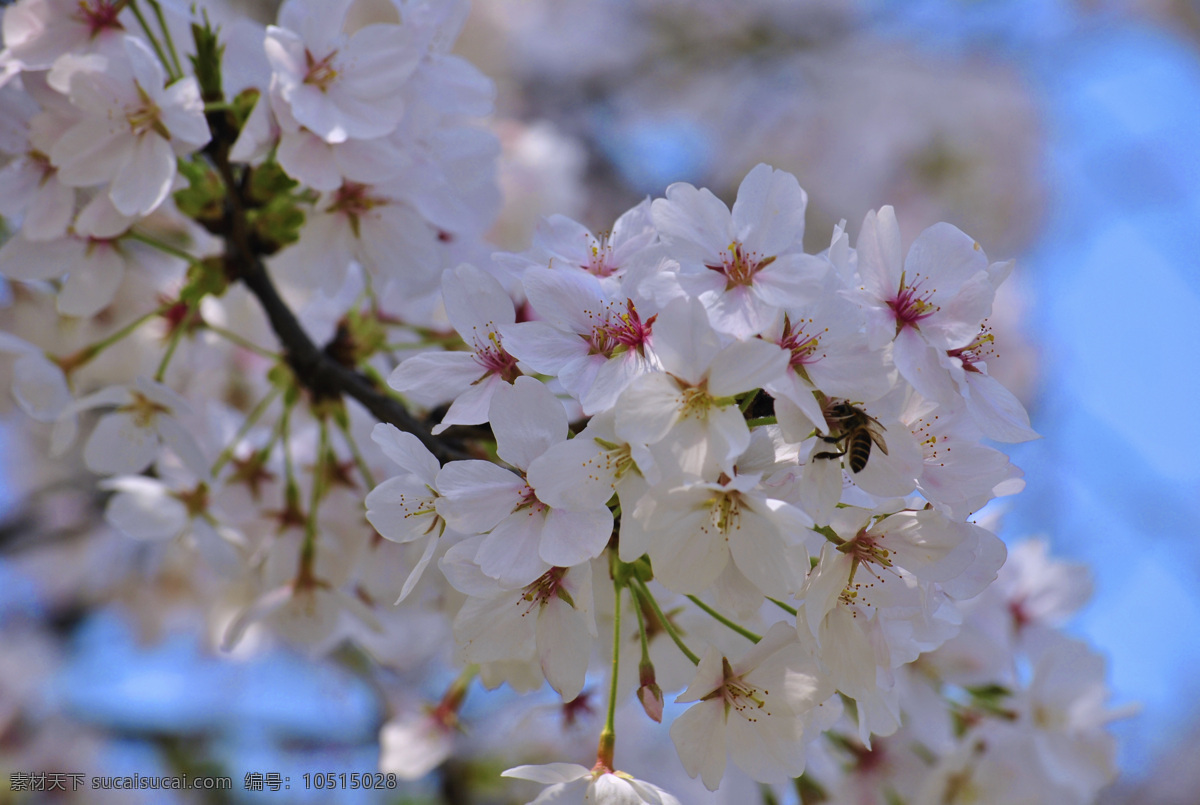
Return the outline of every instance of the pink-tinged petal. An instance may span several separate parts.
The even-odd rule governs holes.
[[[753,289],[764,301],[776,307],[798,307],[812,304],[819,301],[826,288],[825,278],[831,267],[829,263],[821,258],[805,254],[782,255],[760,271],[753,277]]]
[[[307,70],[305,55],[305,42],[296,32],[270,24],[266,29],[264,48],[268,60],[273,71],[293,79],[302,78]]]
[[[732,472],[734,461],[750,446],[751,434],[740,410],[734,404],[722,408],[710,409],[707,418],[707,429],[711,457],[724,472]]]
[[[948,596],[960,600],[971,598],[979,594],[996,579],[998,572],[1007,558],[1007,549],[1003,541],[989,531],[972,525],[978,540],[975,551],[975,560],[964,572],[955,578],[940,585],[942,589]]]
[[[164,90],[162,101],[162,122],[171,135],[172,142],[178,147],[185,147],[184,153],[202,147],[210,141],[211,135],[204,113],[204,105],[196,79],[189,76],[175,82]]]
[[[162,66],[156,56],[142,40],[128,35],[123,40],[124,47],[134,78],[141,87],[152,99],[157,101],[161,99],[165,80],[165,76]],[[190,77],[184,80],[196,81]]]
[[[147,215],[162,203],[170,191],[176,172],[176,158],[168,142],[155,133],[145,133],[135,139],[128,160],[121,168],[113,179],[109,194],[117,210],[126,216]]]
[[[522,284],[530,302],[541,318],[560,330],[589,335],[595,327],[603,322],[602,314],[606,306],[607,298],[598,280],[590,274],[579,271],[570,271],[532,268],[523,273]]]
[[[784,598],[798,586],[799,580],[791,578],[791,571],[784,548],[784,542],[777,526],[767,518],[752,511],[743,510],[739,518],[737,531],[729,541],[730,553],[739,570],[765,595],[777,598]]]
[[[173,417],[159,415],[156,420],[158,431],[164,443],[182,462],[185,466],[201,479],[208,477],[209,473],[210,462],[205,456],[203,450],[192,434],[183,424]]]
[[[89,249],[91,253],[74,261],[57,299],[57,310],[64,315],[84,317],[90,317],[109,305],[116,293],[124,274],[125,266],[124,260],[112,247],[105,244],[94,244]]]
[[[738,713],[730,713],[727,726],[727,738],[730,756],[734,763],[754,780],[764,783],[783,783],[802,774],[805,766],[805,745],[802,738],[802,722],[788,712],[772,712],[768,715],[756,715],[753,721]]]
[[[111,413],[101,418],[84,448],[84,459],[88,469],[100,474],[137,474],[146,469],[155,459],[159,452],[159,441],[156,433],[148,428],[139,427],[129,413]]]
[[[410,292],[415,296],[434,291],[437,287],[439,279],[437,268],[439,262],[437,234],[428,223],[412,208],[401,204],[389,204],[377,208],[360,218],[360,234],[356,256],[367,268],[382,275],[402,278]]]
[[[615,491],[615,467],[609,452],[586,434],[557,443],[529,464],[526,480],[535,491],[539,500],[557,509],[587,510],[605,505]]]
[[[466,59],[452,54],[430,54],[431,69],[423,70],[420,77],[428,101],[448,113],[470,117],[484,117],[492,114],[496,93],[496,87],[494,82]]]
[[[50,240],[61,237],[65,234],[74,209],[75,193],[74,189],[63,185],[54,178],[50,178],[36,190],[22,223],[22,233],[31,240]]]
[[[651,373],[643,376],[634,381],[619,398],[615,407],[616,425],[616,434],[622,441],[653,444],[663,439],[680,417],[683,394],[676,380],[663,373]]]
[[[973,562],[973,551],[978,539],[970,524],[952,521],[936,510],[893,514],[871,527],[870,534],[882,534],[882,543],[896,564],[923,581],[946,582],[958,576]],[[963,545],[967,550],[957,550]]]
[[[725,704],[721,697],[694,705],[675,719],[670,728],[670,734],[685,769],[691,778],[700,775],[706,788],[711,791],[717,790],[724,773],[727,758]]]
[[[365,498],[366,518],[382,537],[398,543],[405,543],[421,538],[432,531],[439,532],[435,524],[434,495],[416,476],[407,475],[387,479],[374,488]]]
[[[338,170],[350,181],[366,184],[378,184],[392,178],[410,165],[412,157],[387,138],[378,138],[373,140],[350,140],[331,149]]]
[[[817,524],[828,524],[843,491],[843,472],[839,461],[834,459],[811,459],[804,467],[799,488],[802,506]]]
[[[807,200],[807,195],[793,175],[761,163],[748,173],[740,185],[732,211],[732,222],[736,237],[749,252],[756,253],[762,258],[777,255],[802,241]]]
[[[511,300],[498,281],[490,275],[468,264],[463,264],[443,274],[442,285],[447,316],[457,332],[470,344],[481,346],[490,345],[488,335],[502,325],[515,323],[515,310]]]
[[[598,366],[593,380],[588,390],[579,397],[584,414],[590,416],[612,409],[621,393],[633,383],[637,378],[655,370],[651,362],[633,350],[605,361]]]
[[[879,299],[890,299],[900,288],[903,255],[899,228],[892,206],[886,206],[877,211],[867,212],[856,246],[859,272],[867,293]]]
[[[922,289],[935,291],[939,300],[948,298],[957,293],[961,284],[981,272],[986,272],[988,267],[987,258],[974,240],[951,224],[940,222],[924,230],[911,245],[904,263],[905,282],[911,285],[917,281],[918,276],[923,279]]]
[[[276,155],[278,163],[288,175],[319,191],[328,192],[338,189],[343,182],[330,145],[307,130],[303,129],[297,132],[281,134]]]
[[[649,549],[657,580],[673,592],[691,594],[702,592],[716,580],[729,561],[729,548],[724,535],[711,533],[711,511],[707,508],[687,512],[668,525],[661,527]]]
[[[232,162],[257,164],[269,155],[271,145],[279,133],[278,127],[272,115],[270,103],[266,97],[260,97],[230,150],[229,158]]]
[[[128,129],[113,121],[102,123],[90,118],[72,126],[52,147],[50,156],[52,162],[58,169],[57,177],[61,183],[75,187],[85,187],[100,184],[113,178],[131,157],[133,144],[128,134]]]
[[[967,409],[976,424],[987,438],[1002,442],[1015,443],[1040,438],[1039,434],[1031,428],[1028,414],[1020,401],[996,379],[981,373],[973,372],[965,374],[969,393],[965,400]]]
[[[544,604],[537,616],[536,641],[537,651],[543,672],[547,680],[566,702],[574,700],[582,691],[591,654],[593,640],[583,623],[583,617],[567,602],[556,596]]]
[[[666,198],[653,200],[651,207],[651,217],[662,239],[670,245],[673,253],[682,261],[696,263],[719,262],[720,256],[737,238],[729,210],[708,188],[698,189],[687,183],[674,183],[666,189]]]
[[[489,417],[496,440],[498,457],[524,471],[535,458],[542,455],[553,445],[566,439],[568,432],[568,422],[565,409],[544,384],[533,378],[523,376],[517,378],[513,385],[500,384],[494,393],[489,411]]]
[[[424,484],[434,486],[441,466],[437,459],[414,434],[401,431],[395,426],[387,423],[378,423],[373,428],[371,437],[374,442],[379,445],[385,456],[402,468],[416,476]]]
[[[893,360],[900,373],[924,398],[946,404],[953,404],[959,397],[959,392],[948,371],[941,365],[938,349],[932,346],[913,329],[905,326],[897,335],[894,343]]]
[[[0,170],[0,215],[9,216],[17,215],[29,204],[30,200],[37,191],[44,175],[44,170],[28,158],[16,158]]]
[[[955,295],[947,299],[942,296],[940,312],[920,324],[922,333],[933,344],[944,349],[952,349],[965,346],[979,335],[980,324],[990,315],[995,292],[990,280],[985,272],[979,272],[961,285]]]
[[[488,461],[470,460],[450,462],[442,468],[437,477],[437,487],[444,497],[437,499],[437,509],[451,529],[466,534],[479,534],[490,530],[521,503],[520,492],[526,485],[517,475]]]
[[[570,362],[588,358],[590,347],[587,341],[572,333],[566,333],[544,322],[534,321],[502,326],[500,331],[505,350],[536,372],[556,376]]]
[[[532,507],[511,513],[491,530],[481,543],[475,558],[481,569],[487,576],[497,579],[504,587],[515,588],[530,584],[550,569],[551,565],[539,558],[538,551],[546,518],[546,514]]]
[[[529,605],[520,596],[518,591],[496,598],[469,598],[456,616],[453,629],[455,638],[469,662],[487,662],[531,659],[535,653],[535,619],[526,615]]]
[[[389,24],[372,24],[361,28],[353,34],[346,46],[346,53],[353,54],[342,63],[344,71],[337,84],[337,89],[363,100],[398,101],[396,89],[412,75],[423,55],[422,50],[411,41],[411,36],[404,26]],[[388,113],[399,117],[399,110],[388,109]]]
[[[127,216],[119,212],[107,194],[97,193],[79,213],[74,222],[74,233],[80,237],[107,240],[116,238],[125,233],[136,219],[136,216]]]
[[[50,361],[38,350],[32,353],[23,355],[15,362],[13,369],[12,390],[18,403],[31,418],[43,422],[53,422],[70,403],[72,397],[62,369]]]
[[[483,379],[486,371],[471,352],[433,352],[415,355],[404,360],[387,379],[390,387],[407,395],[423,405],[432,405],[454,399]],[[483,418],[479,422],[486,421],[486,406]]]
[[[715,356],[708,372],[708,392],[715,397],[728,397],[760,387],[783,374],[788,364],[789,354],[776,344],[763,340],[755,340],[735,342]]]
[[[818,638],[821,648],[820,656],[831,672],[838,685],[838,690],[852,697],[866,698],[877,693],[876,670],[877,666],[875,652],[867,635],[852,612],[846,607],[834,606],[821,623]]]
[[[768,328],[776,319],[782,316],[782,310],[764,299],[749,286],[740,285],[723,292],[717,297],[710,301],[706,299],[713,328],[720,332],[742,339],[748,339]],[[681,277],[681,284],[687,285]]]
[[[881,434],[888,449],[885,455],[878,445],[872,444],[867,464],[860,473],[850,473],[855,484],[871,494],[883,497],[899,497],[909,494],[914,490],[923,470],[923,454],[912,433],[901,423],[892,423],[891,427],[882,430]]]
[[[578,764],[562,763],[551,763],[540,765],[524,765],[512,768],[502,772],[500,776],[527,780],[548,785],[552,784],[570,782],[587,777],[590,773],[589,769]]]
[[[186,526],[189,519],[186,507],[180,500],[169,494],[169,490],[160,482],[152,479],[132,476],[112,479],[100,484],[101,488],[113,490],[117,492],[109,501],[105,510],[105,519],[112,525],[130,537],[141,540],[170,539],[180,534]]]
[[[422,554],[403,584],[401,592],[396,600],[395,605],[402,603],[417,585],[431,561],[437,547],[441,535],[435,532],[429,536]]]
[[[551,509],[546,517],[539,550],[540,558],[552,566],[563,567],[572,567],[600,555],[604,550],[612,535],[614,520],[611,512],[604,506],[595,509],[582,511]]]
[[[508,384],[495,374],[486,376],[472,385],[454,400],[440,424],[431,429],[434,435],[438,435],[453,425],[466,425],[481,424],[488,421],[488,413],[493,395],[497,389]]]
[[[51,279],[62,275],[71,266],[80,262],[85,246],[83,242],[73,237],[41,242],[30,241],[21,234],[9,239],[0,249],[0,275],[19,281]]]
[[[654,326],[654,348],[665,370],[691,385],[699,384],[705,371],[726,343],[709,322],[708,314],[703,304],[693,299],[675,299],[659,314]]]
[[[719,688],[724,684],[723,655],[718,649],[710,645],[698,664],[687,688],[675,699],[675,703],[684,703],[700,701]]]

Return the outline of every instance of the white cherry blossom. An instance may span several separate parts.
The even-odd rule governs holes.
[[[550,786],[526,805],[628,805],[681,805],[679,800],[659,787],[622,772],[598,768],[588,769],[580,765],[565,763],[551,763],[540,765],[527,765],[515,767],[502,772],[500,776],[528,780]]]
[[[652,217],[660,236],[680,265],[676,281],[681,291],[705,304],[717,329],[741,338],[753,336],[770,324],[783,307],[806,304],[816,299],[828,263],[801,251],[807,196],[793,176],[760,163],[743,179],[732,211],[709,191],[681,182],[668,186],[665,197],[652,203]],[[670,294],[670,286],[650,281]]]
[[[526,585],[553,567],[572,567],[599,555],[611,538],[613,515],[603,503],[577,510],[551,507],[537,497],[537,492],[524,477],[486,461],[458,461],[447,464],[438,475],[437,486],[443,496],[438,502],[438,510],[451,528],[466,534],[486,534],[475,558],[484,573],[508,586]],[[513,385],[497,389],[488,414],[497,440],[497,455],[523,472],[552,446],[565,441],[568,429],[565,410],[544,385],[532,378],[522,377]]]
[[[211,139],[196,78],[184,77],[165,87],[164,69],[149,48],[136,38],[124,37],[121,50],[113,48],[102,55],[64,56],[57,62],[50,78],[51,86],[66,91],[81,117],[56,141],[48,156],[58,170],[58,180],[67,186],[84,187],[108,184],[107,192],[117,210],[128,216],[145,216],[164,202],[176,178],[176,158],[203,146]]]
[[[515,321],[516,314],[511,300],[498,281],[478,268],[464,264],[443,274],[442,285],[444,302],[450,323],[471,348],[472,352],[439,352],[418,354],[405,360],[390,376],[388,385],[426,405],[454,400],[442,421],[434,430],[435,435],[456,424],[470,425],[486,422],[492,398],[499,386],[513,383],[519,374],[515,358],[504,349],[500,328]]]
[[[776,623],[760,642],[734,663],[710,646],[697,668],[696,677],[676,701],[697,703],[675,719],[669,731],[689,776],[700,776],[708,790],[716,790],[723,776],[728,755],[738,767],[759,782],[783,782],[802,774],[805,764],[804,718],[834,692],[831,684],[814,659],[808,644],[798,642],[794,631],[786,623]]]

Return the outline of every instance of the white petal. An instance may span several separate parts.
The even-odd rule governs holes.
[[[564,600],[555,596],[540,608],[537,618],[536,641],[538,654],[543,672],[551,686],[568,702],[576,698],[582,690],[592,649],[592,638],[583,624],[580,614]]]
[[[387,457],[403,469],[419,478],[423,483],[433,486],[441,466],[436,458],[415,435],[401,431],[395,426],[387,423],[377,423],[372,431],[371,438],[382,450]]]
[[[716,791],[724,774],[727,754],[726,739],[725,702],[721,697],[712,700],[698,703],[676,718],[670,728],[670,734],[685,770],[694,779],[699,773],[707,790]]]
[[[489,410],[489,420],[496,438],[497,455],[505,461],[523,470],[528,468],[532,461],[543,454],[553,445],[566,439],[568,432],[567,414],[563,406],[543,383],[531,377],[521,376],[512,385],[500,384],[494,393]]]
[[[157,457],[159,450],[158,434],[148,428],[138,426],[130,414],[118,412],[101,417],[84,449],[84,460],[89,469],[100,474],[136,474],[147,468]]]
[[[571,567],[600,555],[608,543],[613,529],[613,516],[607,507],[601,507],[584,511],[570,511],[559,509],[551,509],[544,524],[539,552],[541,559],[553,566]]]

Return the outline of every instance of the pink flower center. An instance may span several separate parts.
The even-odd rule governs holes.
[[[119,3],[112,0],[79,0],[78,11],[72,16],[75,20],[87,26],[91,38],[95,38],[102,31],[106,29],[124,29],[117,18],[124,3]]]
[[[707,268],[724,274],[727,279],[726,291],[740,285],[751,285],[756,273],[770,264],[775,260],[774,256],[762,258],[755,252],[746,252],[741,242],[733,241],[727,248],[723,263],[719,265],[706,264]]]
[[[140,85],[136,85],[139,101],[137,105],[126,107],[126,118],[131,130],[134,135],[142,135],[151,131],[157,133],[165,139],[170,139],[170,134],[161,120],[161,110],[150,96]]]
[[[893,309],[898,329],[907,326],[915,326],[918,322],[931,316],[939,311],[940,307],[931,301],[937,289],[921,290],[925,280],[918,274],[911,285],[907,284],[905,276],[902,272],[900,286],[895,297],[888,301],[888,305]]]
[[[632,300],[626,299],[626,311],[616,315],[609,315],[604,323],[595,327],[589,340],[592,354],[600,354],[610,358],[617,354],[630,350],[635,350],[641,353],[650,337],[656,315],[642,322]]]
[[[503,349],[499,334],[494,331],[489,331],[487,337],[487,342],[475,342],[475,361],[486,370],[486,375],[495,374],[511,384],[521,373],[517,367],[517,360]]]
[[[815,363],[827,356],[823,353],[818,353],[822,334],[828,332],[828,328],[819,329],[815,327],[813,319],[801,319],[794,323],[785,315],[783,334],[779,345],[790,352],[790,366],[798,371],[802,369],[804,365]]]
[[[617,272],[621,268],[613,262],[613,249],[607,233],[601,233],[592,244],[590,249],[591,255],[589,262],[579,267],[598,277],[607,277]]]
[[[967,346],[947,351],[947,356],[961,360],[964,371],[983,373],[977,364],[984,363],[990,358],[998,357],[994,344],[995,338],[985,320],[981,327],[980,333]]]

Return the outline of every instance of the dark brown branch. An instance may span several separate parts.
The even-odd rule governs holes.
[[[301,384],[317,398],[346,395],[356,400],[380,421],[392,424],[401,430],[414,434],[441,462],[472,457],[458,445],[434,436],[398,401],[380,389],[364,375],[338,362],[314,344],[287,305],[280,296],[260,260],[255,259],[247,266],[242,266],[240,276],[247,287],[260,301],[276,334],[284,348],[287,361]]]
[[[316,399],[348,396],[357,401],[378,419],[414,435],[443,463],[450,460],[473,458],[458,442],[442,437],[436,437],[397,400],[358,371],[339,362],[313,342],[275,287],[247,229],[245,212],[247,208],[243,185],[228,158],[228,151],[237,134],[226,112],[216,110],[207,116],[215,138],[205,150],[213,160],[227,189],[227,201],[222,231],[226,246],[227,271],[232,278],[241,279],[263,306],[273,330],[283,346],[286,359],[297,379]]]

